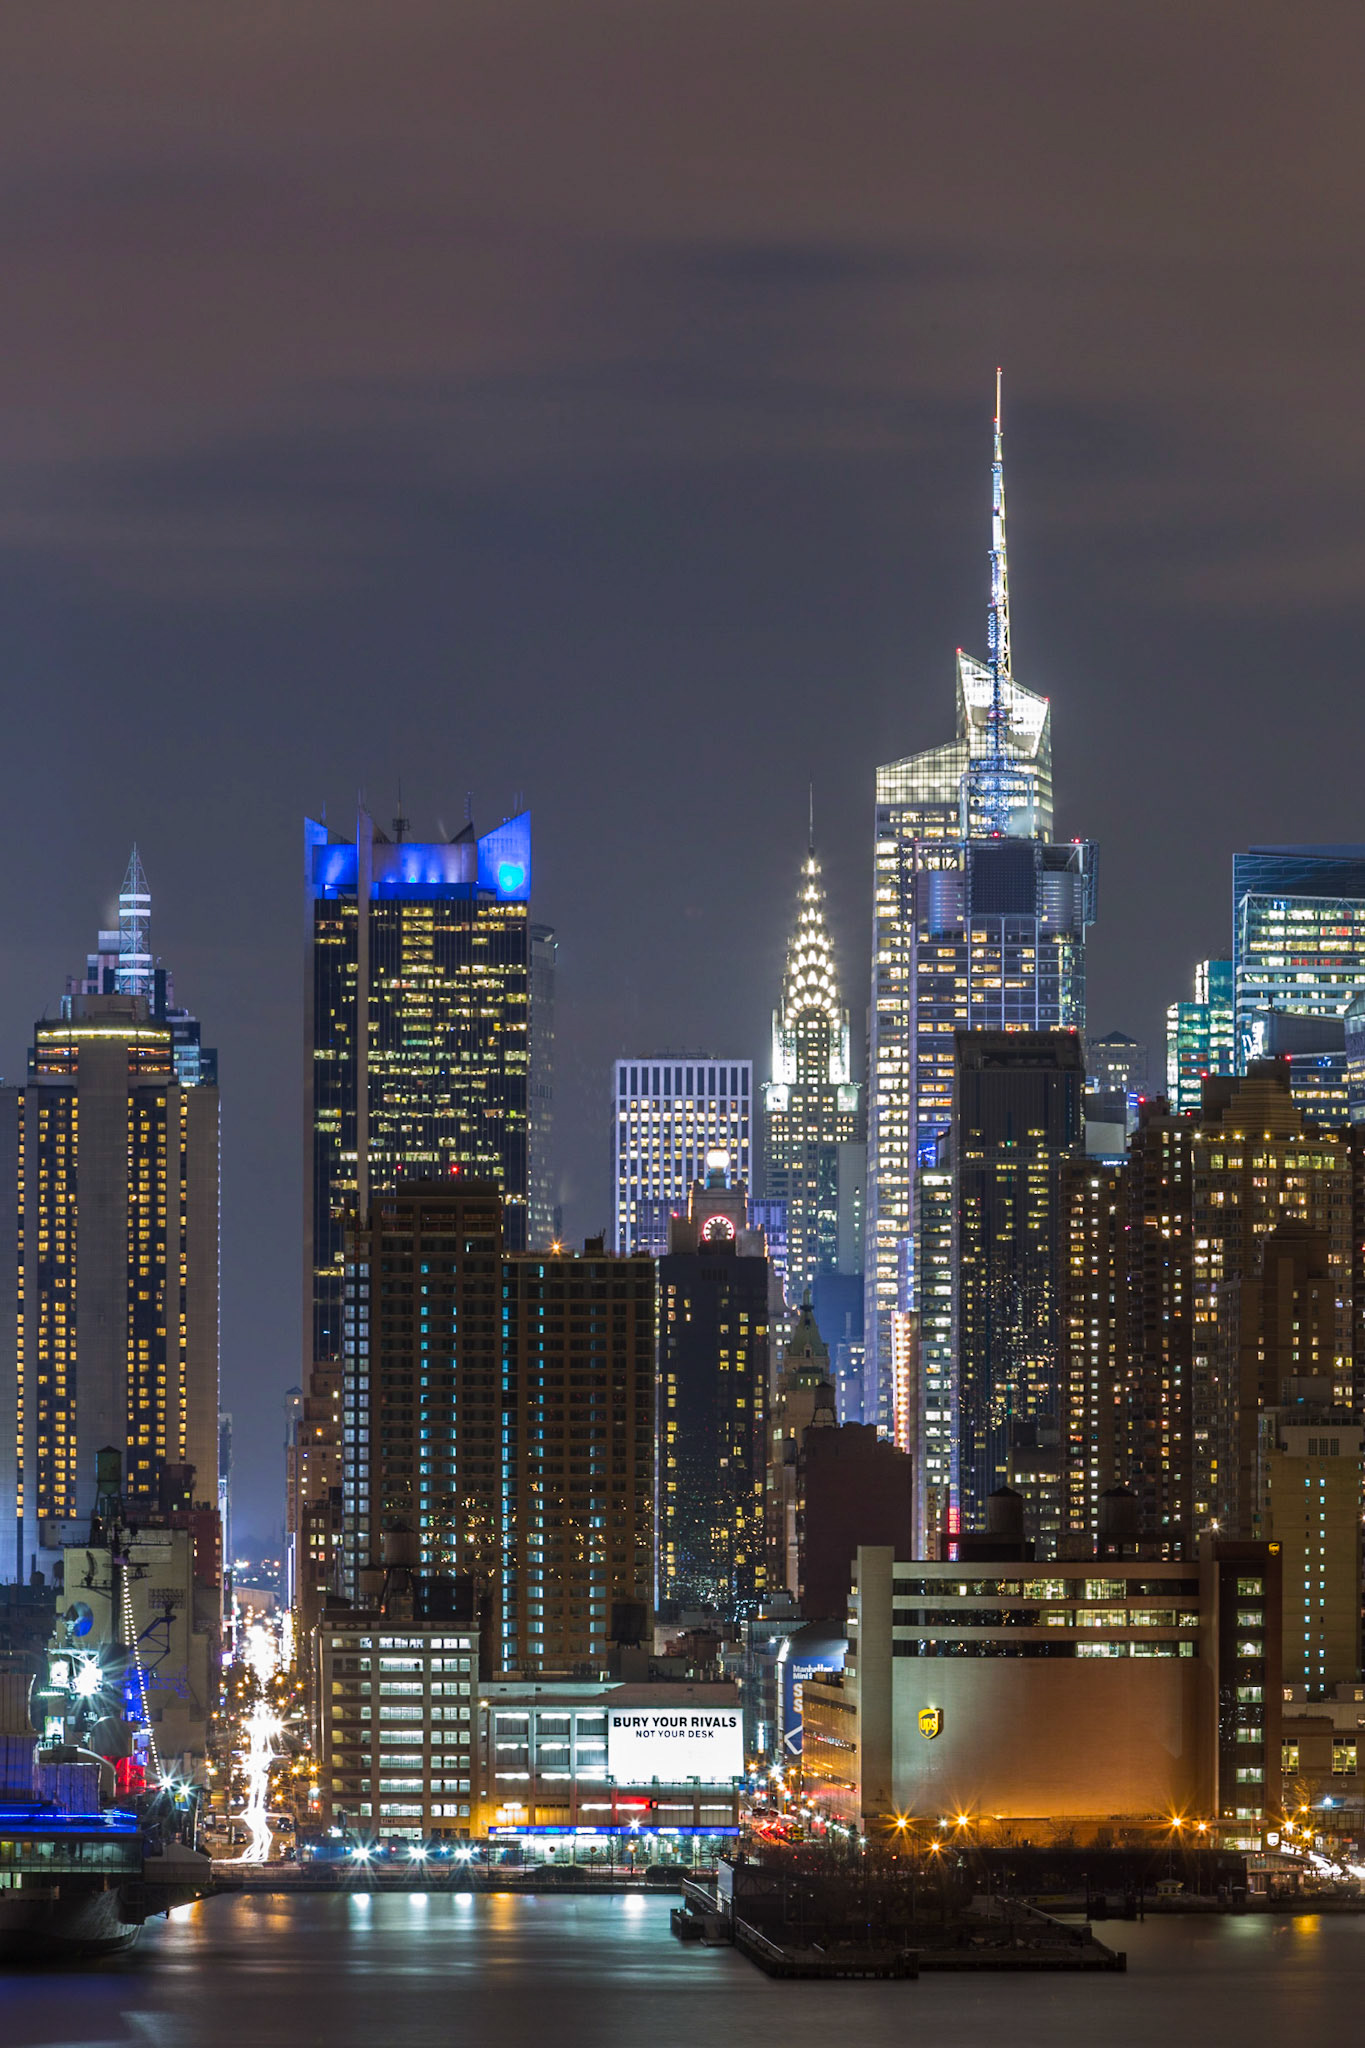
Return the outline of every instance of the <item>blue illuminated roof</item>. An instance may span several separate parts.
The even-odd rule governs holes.
[[[461,838],[456,841],[377,843],[372,848],[371,891],[372,899],[422,900],[470,898],[486,895],[507,902],[529,902],[531,887],[531,813],[523,812],[477,840]],[[355,842],[331,841],[325,827],[305,819],[306,882],[314,897],[353,895],[357,887],[359,855]]]

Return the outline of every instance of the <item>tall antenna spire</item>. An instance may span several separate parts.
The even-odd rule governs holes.
[[[151,906],[149,889],[136,844],[134,844],[119,899],[119,958],[114,983],[120,993],[150,995],[152,991],[152,960],[149,948]]]
[[[1009,830],[1013,811],[1028,800],[1027,780],[1010,750],[1011,661],[1002,424],[1002,371],[997,367],[992,468],[991,587],[988,621],[988,663],[992,696],[986,718],[986,747],[973,761],[964,782],[964,800],[968,807],[974,798],[988,833],[1004,836]]]
[[[813,778],[808,784],[809,814],[808,839],[808,854],[812,859],[815,853],[814,840],[813,805]]]
[[[991,605],[988,632],[988,648],[993,677],[997,680],[1008,679],[1011,671],[1005,494],[1003,467],[1002,415],[1002,370],[997,366],[996,380],[992,482]]]

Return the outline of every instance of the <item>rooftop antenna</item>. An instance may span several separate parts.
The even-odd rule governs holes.
[[[395,843],[402,844],[410,824],[410,820],[404,815],[401,776],[398,782],[398,789],[397,812],[392,821]]]
[[[1003,465],[1002,409],[1002,371],[998,366],[996,375],[992,470],[991,585],[988,621],[988,661],[991,685],[986,748],[970,767],[963,796],[975,797],[984,816],[985,830],[994,837],[1007,834],[1014,805],[1028,800],[1028,782],[1009,752],[1011,661],[1005,496]]]
[[[149,889],[136,843],[134,843],[119,900],[119,957],[115,975],[115,986],[119,993],[149,996],[152,986],[152,962],[149,947],[151,905]]]
[[[809,812],[808,835],[808,852],[810,857],[814,858],[813,789],[813,777],[808,784],[808,800]]]

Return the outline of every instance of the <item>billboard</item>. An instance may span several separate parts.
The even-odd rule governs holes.
[[[614,1707],[608,1710],[608,1772],[617,1785],[641,1785],[653,1782],[683,1784],[695,1778],[707,1784],[727,1783],[744,1773],[742,1713],[738,1706],[689,1706]]]
[[[802,1750],[803,1710],[802,1686],[805,1679],[843,1671],[846,1648],[844,1634],[824,1635],[819,1624],[810,1624],[796,1635],[785,1640],[778,1651],[780,1728],[783,1759],[800,1757]]]

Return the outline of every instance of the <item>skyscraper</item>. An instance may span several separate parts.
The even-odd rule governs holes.
[[[529,1162],[527,1243],[531,1249],[547,1249],[559,1235],[557,1220],[557,1190],[553,1162],[555,1009],[558,943],[553,927],[535,922],[530,926]]]
[[[692,1185],[706,1176],[708,1154],[725,1153],[732,1177],[749,1186],[752,1156],[752,1062],[704,1056],[658,1055],[617,1060],[613,1077],[615,1247],[618,1253],[647,1252],[658,1258],[668,1251],[670,1217],[685,1214]]]
[[[781,998],[773,1014],[772,1078],[765,1086],[765,1170],[768,1196],[786,1204],[786,1290],[788,1302],[798,1303],[820,1273],[838,1271],[840,1264],[840,1169],[853,1163],[842,1148],[859,1145],[861,1088],[852,1079],[848,1010],[840,1001],[834,958],[825,921],[823,889],[812,837],[802,869],[795,928],[790,941]]]
[[[957,1499],[963,1531],[984,1530],[988,1497],[1004,1484],[1037,1494],[1032,1536],[1043,1554],[1054,1554],[1061,1523],[1062,1330],[1060,1288],[1063,1167],[1082,1151],[1084,1062],[1079,1035],[1072,1032],[957,1032],[952,1143],[957,1282],[954,1322],[958,1456]],[[1058,1475],[1052,1490],[1036,1476],[1044,1466]]]
[[[0,1092],[0,1315],[16,1336],[0,1364],[0,1409],[16,1420],[0,1451],[0,1513],[9,1532],[0,1568],[17,1579],[58,1559],[72,1523],[88,1518],[96,1496],[96,1453],[109,1446],[122,1452],[125,1496],[134,1512],[188,1499],[217,1511],[218,1432],[219,1112],[215,1054],[200,1050],[193,1085],[178,1073],[175,1029],[166,1009],[167,978],[150,955],[150,899],[135,852],[121,902],[129,911],[111,948],[108,984],[99,992],[67,993],[58,1020],[36,1024],[25,1085]]]
[[[939,1136],[951,1121],[955,1031],[967,1030],[1085,1030],[1085,935],[1095,913],[1095,846],[1089,841],[1054,842],[1049,702],[1015,682],[1011,667],[1002,442],[997,386],[987,663],[957,653],[957,736],[951,743],[882,767],[877,772],[872,989],[869,1033],[865,1419],[889,1431],[893,1424],[895,1351],[905,1351],[914,1334],[896,1319],[919,1314],[920,1276],[916,1242],[915,1174],[920,1162],[934,1163]]]
[[[1205,959],[1195,968],[1194,1001],[1172,1003],[1167,1010],[1166,1067],[1166,1093],[1171,1109],[1176,1115],[1201,1108],[1203,1080],[1211,1075],[1232,1075],[1236,1070],[1234,1014],[1234,973],[1232,960]]]
[[[470,824],[448,842],[410,843],[400,818],[390,839],[361,809],[354,842],[334,838],[324,824],[305,823],[307,937],[305,1096],[309,1169],[305,1181],[305,1364],[340,1357],[343,1253],[348,1214],[366,1215],[372,1197],[405,1181],[461,1174],[494,1180],[504,1198],[504,1231],[510,1249],[527,1246],[529,1195],[539,1169],[532,1155],[533,1107],[542,1127],[547,1101],[536,1103],[530,1071],[533,1040],[530,818],[524,813],[477,839]],[[535,943],[542,987],[551,938],[543,926]]]
[[[1271,1011],[1341,1020],[1353,998],[1365,988],[1365,845],[1350,845],[1260,846],[1233,857],[1234,993],[1238,1071],[1245,1071],[1247,1062],[1273,1050],[1264,1034]]]
[[[1292,1099],[1285,1062],[1253,1062],[1246,1077],[1210,1079],[1199,1115],[1170,1115],[1162,1102],[1148,1107],[1123,1159],[1074,1162],[1065,1175],[1066,1237],[1060,1261],[1065,1331],[1069,1533],[1092,1536],[1095,1507],[1104,1490],[1119,1484],[1137,1494],[1139,1538],[1159,1555],[1191,1557],[1201,1531],[1258,1534],[1258,1451],[1263,1424],[1281,1409],[1361,1420],[1355,1352],[1361,1275],[1362,1147],[1358,1135],[1312,1129]]]
[[[1117,1031],[1089,1040],[1086,1049],[1087,1088],[1096,1092],[1144,1096],[1148,1084],[1146,1047],[1126,1034]]]
[[[673,1219],[669,1254],[659,1262],[660,1314],[659,1428],[660,1598],[684,1605],[708,1605],[733,1618],[754,1612],[766,1591],[765,1504],[769,1338],[769,1271],[762,1234],[747,1228],[747,1192],[717,1164],[691,1189],[687,1216]]]
[[[449,1176],[439,1181],[408,1180],[375,1201],[348,1239],[342,1392],[343,1592],[362,1597],[394,1527],[412,1531],[415,1560],[424,1572],[473,1579],[489,1602],[494,1657],[499,1670],[568,1670],[603,1663],[611,1641],[640,1638],[650,1621],[654,1540],[655,1289],[649,1258],[615,1259],[594,1243],[581,1256],[507,1253],[501,1239],[502,1203],[496,1183]]]

